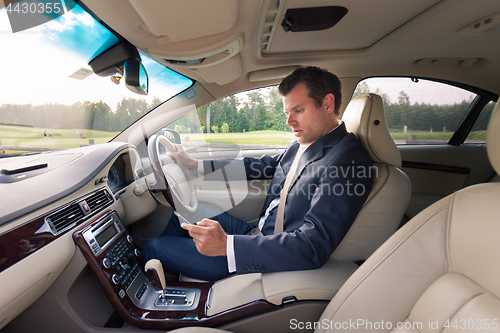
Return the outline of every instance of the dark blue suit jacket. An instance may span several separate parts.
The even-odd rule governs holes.
[[[371,190],[373,172],[372,161],[368,153],[351,132],[347,133],[344,123],[309,146],[301,156],[297,170],[289,189],[284,216],[284,232],[274,236],[274,227],[277,208],[273,209],[262,230],[264,236],[234,235],[234,245],[237,273],[265,272],[313,269],[322,266],[329,258],[348,231]],[[261,215],[262,217],[269,205],[280,193],[299,146],[296,142],[284,153],[273,156],[264,155],[260,158],[244,158],[247,180],[273,178]],[[213,160],[205,162],[205,170],[216,170],[224,166],[228,161]]]

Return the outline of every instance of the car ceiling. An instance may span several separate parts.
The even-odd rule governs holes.
[[[112,28],[137,47],[169,67],[196,80],[216,99],[236,92],[276,83],[299,65],[315,65],[327,68],[342,78],[361,78],[373,76],[418,76],[464,83],[500,94],[500,82],[493,73],[500,73],[500,25],[494,26],[500,19],[500,2],[495,0],[421,0],[417,1],[385,0],[370,1],[358,0],[280,0],[147,0],[84,0],[85,5]],[[294,7],[344,6],[349,11],[334,27],[325,30],[301,32],[285,32],[281,26],[286,10]],[[172,64],[163,59],[182,59],[196,56],[205,57],[208,52],[222,48],[221,57],[228,53],[223,46],[234,40],[241,44],[241,50],[234,51],[235,55],[222,62],[214,62],[211,66]],[[494,17],[487,32],[468,34],[460,31],[465,28],[490,17]]]

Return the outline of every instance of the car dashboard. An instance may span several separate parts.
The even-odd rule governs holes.
[[[128,187],[145,176],[144,169],[137,150],[125,143],[109,143],[73,149],[9,158],[0,160],[0,192],[8,194],[0,200],[0,287],[2,296],[0,300],[0,328],[24,310],[35,301],[49,288],[75,255],[76,247],[72,238],[73,232],[99,217],[112,211],[117,212],[125,223],[130,223],[155,209],[157,202],[150,196],[143,196],[138,200],[147,201],[147,204],[137,203],[143,209],[128,216],[123,201],[133,201],[132,197],[126,194]]]
[[[109,326],[114,313],[124,319],[130,327],[169,329],[186,326],[218,326],[233,322],[237,325],[243,324],[246,317],[253,316],[258,321],[259,316],[276,311],[287,316],[316,316],[323,310],[326,303],[358,265],[333,261],[321,269],[305,272],[237,275],[214,283],[170,281],[163,298],[146,277],[140,251],[129,232],[134,230],[135,223],[155,211],[161,199],[150,189],[155,180],[152,174],[147,175],[147,159],[142,160],[136,148],[126,143],[110,143],[51,153],[20,157],[0,162],[0,169],[17,170],[16,176],[27,174],[22,180],[0,183],[3,193],[13,193],[1,202],[0,249],[0,329],[21,313],[28,316],[31,308],[58,316],[51,327],[61,321],[71,322],[86,331],[90,323],[96,327],[124,328],[123,323]],[[200,184],[200,197],[205,197],[214,191],[202,190],[206,184]],[[323,277],[336,275],[338,281],[334,283]],[[14,329],[25,322],[16,319]],[[25,165],[48,165],[32,169]],[[52,161],[65,161],[55,167]],[[316,290],[312,301],[309,295]],[[283,285],[283,279],[291,282]],[[308,302],[295,302],[304,299]]]

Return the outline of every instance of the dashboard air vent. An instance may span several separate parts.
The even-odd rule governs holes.
[[[70,226],[75,224],[79,220],[84,217],[84,213],[78,204],[79,203],[75,203],[66,208],[63,209],[47,217],[46,220],[49,224],[54,234],[56,234]]]
[[[68,206],[51,214],[45,218],[46,221],[49,225],[54,235],[58,234],[64,230],[75,225],[80,221],[84,219],[86,215],[92,214],[98,211],[114,200],[106,189],[103,189],[88,196],[73,202]]]
[[[110,202],[113,201],[111,197],[107,191],[106,190],[102,190],[102,191],[97,192],[86,198],[86,201],[89,207],[91,212],[94,212],[102,207],[106,205]]]

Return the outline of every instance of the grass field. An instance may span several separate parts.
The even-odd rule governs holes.
[[[254,131],[256,132],[238,133],[229,133],[225,134],[221,133],[213,133],[208,136],[201,134],[181,134],[181,138],[184,142],[186,137],[189,137],[189,141],[196,142],[215,142],[241,144],[270,145],[277,145],[286,146],[288,142],[296,140],[293,135],[289,130],[285,134],[281,131]],[[444,140],[448,141],[452,136],[454,132],[440,132],[418,131],[409,131],[406,133],[399,131],[390,130],[391,137],[396,140],[405,140],[410,139],[410,135],[416,135],[416,140]],[[486,131],[477,131],[475,132],[471,132],[468,138],[478,140],[486,140]]]
[[[396,140],[409,139],[410,135],[416,135],[416,139],[421,140],[449,140],[453,136],[454,132],[441,132],[419,131],[408,131],[406,134],[401,131],[396,132],[391,128],[390,133],[392,138]],[[475,131],[469,133],[468,139],[481,140],[486,140],[486,131]]]
[[[245,144],[258,145],[270,145],[287,146],[289,141],[295,141],[293,134],[289,131],[285,132],[281,131],[274,131],[270,130],[268,131],[259,131],[240,133],[212,133],[208,135],[199,133],[193,134],[181,134],[181,139],[184,141],[199,142],[205,142],[209,143],[213,142],[222,143]],[[189,136],[189,140],[185,139]]]
[[[26,147],[69,148],[76,148],[83,144],[89,144],[88,139],[94,139],[95,144],[107,142],[117,135],[119,132],[109,132],[89,130],[79,130],[86,138],[84,139],[76,137],[76,129],[47,129],[16,126],[12,126],[0,125],[0,138],[2,145],[10,145]],[[295,141],[293,134],[289,131],[258,131],[242,133],[212,133],[209,135],[198,133],[180,133],[182,141],[201,142],[213,142],[239,144],[288,146],[288,142]],[[397,132],[390,130],[393,139],[400,140],[409,139],[410,135],[416,135],[417,140],[449,140],[454,132],[409,131],[408,133]],[[486,140],[486,131],[478,131],[470,134],[468,138],[478,140]],[[6,151],[7,154],[14,153],[18,153],[21,151]],[[44,131],[47,131],[47,137],[44,138]]]
[[[77,138],[76,133],[77,129],[46,129],[29,127],[0,125],[0,138],[2,145],[10,145],[24,147],[70,148],[74,148],[78,147],[82,144],[88,144],[90,139],[94,139],[95,144],[107,142],[119,133],[117,132],[108,132],[89,130],[79,130],[87,138]],[[6,154],[14,153],[18,153],[21,151],[6,151]],[[46,130],[47,137],[43,137]]]

